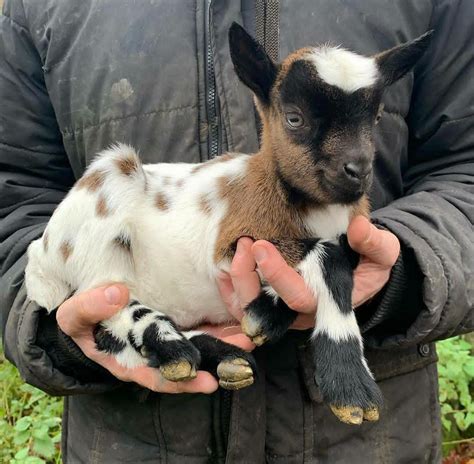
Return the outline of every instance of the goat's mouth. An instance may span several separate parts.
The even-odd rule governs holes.
[[[340,178],[330,178],[324,177],[323,182],[323,186],[327,196],[329,197],[332,202],[345,204],[348,203],[352,203],[358,200],[368,191],[370,184],[370,180],[365,181],[358,186],[351,185]]]

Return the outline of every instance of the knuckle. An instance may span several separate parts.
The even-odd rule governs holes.
[[[232,265],[229,273],[232,280],[236,279],[240,279],[243,275],[244,274],[237,265]]]

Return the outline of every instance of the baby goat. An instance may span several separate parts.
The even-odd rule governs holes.
[[[255,155],[227,154],[203,164],[164,164],[142,165],[132,148],[119,144],[101,153],[55,211],[41,239],[35,241],[29,246],[26,284],[29,297],[50,312],[71,295],[111,281],[124,282],[130,289],[131,299],[128,306],[96,328],[97,349],[113,354],[121,365],[132,367],[146,364],[158,368],[165,378],[175,382],[195,377],[198,367],[215,374],[223,388],[238,389],[253,384],[255,367],[252,355],[192,328],[204,322],[218,324],[229,322],[230,316],[217,291],[216,278],[221,271],[229,271],[237,240],[243,236],[272,241],[290,265],[296,268],[319,301],[313,338],[316,379],[324,398],[341,421],[354,424],[377,419],[382,396],[364,359],[361,335],[351,306],[352,272],[358,258],[349,249],[344,235],[352,216],[370,213],[366,194],[371,182],[374,151],[372,131],[380,116],[382,91],[410,70],[427,48],[429,34],[370,58],[329,46],[299,49],[277,65],[272,62],[261,46],[235,23],[229,33],[231,55],[238,77],[254,92],[263,127],[261,150]],[[257,345],[280,338],[295,319],[295,314],[264,281],[260,295],[246,309],[242,329]]]

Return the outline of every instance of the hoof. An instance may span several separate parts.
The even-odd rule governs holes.
[[[364,412],[362,408],[354,406],[340,406],[330,405],[330,407],[335,416],[342,422],[351,425],[359,425],[362,423],[364,416]]]
[[[374,406],[374,407],[367,409],[366,408],[363,412],[363,419],[367,421],[374,422],[379,420],[379,410],[378,408]]]
[[[262,333],[261,328],[254,318],[248,314],[245,314],[241,321],[241,326],[242,330],[252,341],[255,345],[260,346],[264,344],[268,340],[267,336]]]
[[[217,372],[219,379],[219,385],[223,388],[229,390],[238,390],[252,385],[254,381],[253,371],[248,362],[242,358],[234,358],[232,359],[228,359],[220,362],[217,368]]]
[[[167,380],[175,382],[194,379],[197,375],[196,370],[189,362],[184,360],[173,362],[166,364],[162,365],[159,369],[162,376]]]

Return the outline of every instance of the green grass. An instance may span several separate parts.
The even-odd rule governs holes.
[[[59,445],[61,432],[62,399],[50,397],[41,391],[24,383],[13,366],[6,361],[0,350],[0,463],[21,464],[55,464],[61,462]],[[440,393],[443,433],[443,450],[449,463],[467,462],[463,457],[474,451],[474,377],[473,336],[455,337],[455,338],[438,343],[440,386]]]
[[[62,399],[50,397],[43,392],[25,383],[21,380],[15,367],[6,362],[0,350],[0,462],[12,464],[49,464],[61,462],[59,445],[61,436],[61,425]]]

